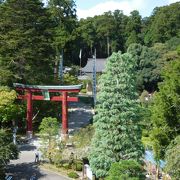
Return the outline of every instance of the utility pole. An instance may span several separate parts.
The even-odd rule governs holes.
[[[93,56],[93,94],[94,102],[94,106],[96,103],[96,48]]]
[[[63,51],[62,49],[60,56],[59,69],[59,76],[61,84],[63,84]]]
[[[109,36],[107,36],[107,54],[109,58],[110,50],[110,45],[109,40]]]

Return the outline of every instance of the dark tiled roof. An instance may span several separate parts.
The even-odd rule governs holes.
[[[103,72],[105,68],[106,59],[96,59],[96,72]],[[85,67],[83,68],[82,69],[83,72],[92,73],[93,71],[93,61],[94,59],[93,58],[89,58],[87,63]]]

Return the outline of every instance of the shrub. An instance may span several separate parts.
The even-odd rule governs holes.
[[[94,129],[92,125],[89,125],[84,128],[81,128],[80,130],[75,133],[73,139],[72,139],[75,145],[75,147],[79,148],[83,148],[89,146],[93,135],[94,133]]]
[[[75,179],[79,177],[79,175],[75,172],[70,172],[69,174],[68,172],[68,177],[72,178],[76,178]]]
[[[81,93],[86,93],[87,92],[86,89],[81,89]]]
[[[64,84],[67,85],[74,85],[79,84],[79,81],[77,77],[68,73],[66,74],[64,74]]]
[[[3,167],[0,163],[0,176],[3,180],[5,178],[5,174],[4,165]]]
[[[60,166],[61,165],[62,155],[60,152],[56,152],[53,158],[53,161],[56,166]]]
[[[66,169],[71,169],[71,165],[70,167],[69,163],[65,163],[64,165],[63,163],[63,167]]]
[[[137,162],[133,160],[123,160],[119,162],[117,162],[112,164],[111,167],[109,171],[109,176],[105,179],[108,180],[122,180],[126,179],[131,180],[129,179],[134,180],[146,179],[145,178],[143,173],[143,169],[141,165]]]
[[[82,164],[80,163],[76,163],[75,167],[76,165],[76,171],[82,171]]]

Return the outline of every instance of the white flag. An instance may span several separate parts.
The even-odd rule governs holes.
[[[81,60],[82,50],[82,49],[80,49],[79,57]]]

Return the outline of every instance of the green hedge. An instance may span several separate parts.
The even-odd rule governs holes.
[[[75,179],[79,177],[79,175],[75,172],[70,172],[69,174],[68,172],[68,177],[72,178],[76,178]]]

